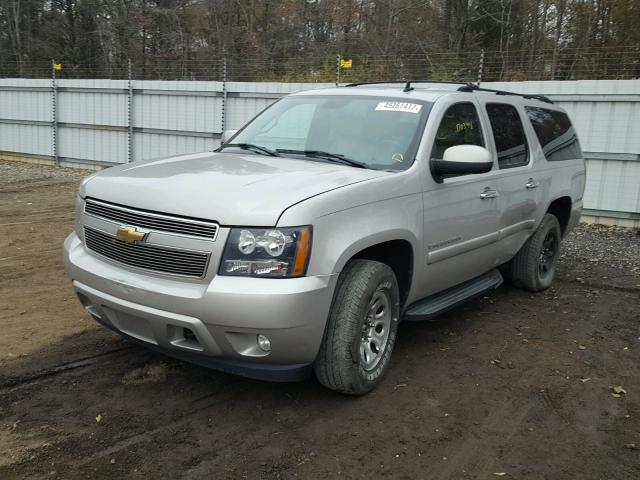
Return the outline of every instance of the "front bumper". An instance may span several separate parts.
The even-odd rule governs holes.
[[[64,242],[65,269],[85,309],[100,323],[131,339],[172,356],[195,363],[255,378],[287,381],[306,375],[319,350],[337,279],[336,275],[283,279],[269,279],[216,276],[208,283],[194,282],[133,271],[88,252],[76,234],[72,233]],[[267,335],[271,343],[270,353],[260,350],[256,341],[257,334]]]

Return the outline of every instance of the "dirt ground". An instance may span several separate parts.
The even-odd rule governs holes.
[[[581,226],[566,239],[555,286],[541,294],[529,294],[507,286],[444,315],[435,323],[402,323],[390,370],[377,390],[363,398],[349,398],[324,389],[313,379],[300,383],[276,384],[253,381],[174,361],[131,344],[96,324],[80,307],[62,270],[61,243],[73,227],[73,202],[79,179],[88,172],[0,162],[0,479],[47,478],[134,478],[209,479],[266,478],[537,479],[640,479],[640,236],[629,230]],[[614,386],[622,386],[626,393],[612,395]]]

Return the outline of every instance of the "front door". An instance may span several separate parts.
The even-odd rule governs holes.
[[[433,177],[428,178],[423,196],[424,208],[424,240],[426,271],[423,286],[424,296],[440,291],[486,272],[496,265],[499,257],[498,244],[499,220],[503,206],[498,187],[498,170],[496,164],[489,173],[458,176],[449,176],[438,184]],[[469,101],[442,105],[431,114],[440,115],[439,126],[434,137],[431,158],[442,159],[445,150],[452,146],[466,144],[484,146],[493,152],[487,141],[486,132],[487,128],[486,121],[478,113],[478,103]]]

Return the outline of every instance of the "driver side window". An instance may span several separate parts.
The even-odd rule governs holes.
[[[469,102],[464,102],[455,104],[449,107],[443,116],[436,134],[432,151],[431,158],[440,160],[443,159],[444,152],[447,148],[458,145],[470,145],[485,146],[483,135],[477,111],[475,105]]]

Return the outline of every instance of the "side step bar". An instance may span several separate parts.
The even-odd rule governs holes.
[[[431,320],[440,314],[445,312],[463,303],[488,291],[499,287],[503,282],[503,278],[500,272],[496,268],[478,277],[425,298],[409,306],[405,312],[403,319],[412,321],[421,320]]]

